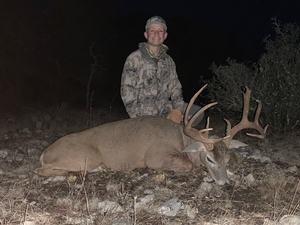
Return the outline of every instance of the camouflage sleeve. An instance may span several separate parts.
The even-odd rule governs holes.
[[[172,104],[174,109],[178,109],[180,110],[182,114],[184,114],[187,104],[184,102],[182,94],[182,86],[178,78],[178,76],[176,70],[176,66],[172,58],[171,59],[171,77],[170,75],[171,81],[171,85],[170,85],[172,96],[171,94],[171,98]]]
[[[126,110],[129,116],[137,115],[139,114],[137,100],[139,89],[137,86],[138,78],[138,68],[134,58],[129,56],[126,60],[124,66],[121,79],[121,87],[120,91],[122,100],[124,104]]]

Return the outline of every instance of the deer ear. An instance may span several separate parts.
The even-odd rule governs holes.
[[[186,147],[182,152],[199,152],[204,150],[205,151],[206,149],[203,143],[201,142],[195,141],[197,142],[195,142],[192,144]]]

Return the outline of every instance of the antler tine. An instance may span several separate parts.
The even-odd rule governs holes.
[[[186,109],[184,116],[184,124],[187,124],[188,122],[188,115],[191,108],[196,99],[205,88],[206,88],[207,84],[206,84],[195,94],[194,95],[191,99]]]
[[[198,116],[204,112],[207,109],[217,104],[217,102],[211,103],[207,105],[202,108],[196,113],[194,114],[190,120],[188,120],[188,115],[191,108],[195,100],[207,85],[206,83],[194,96],[193,96],[188,105],[186,111],[184,115],[184,130],[185,134],[198,141],[200,141],[207,144],[212,144],[221,140],[222,140],[222,138],[218,139],[210,139],[207,137],[204,136],[208,136],[208,131],[212,130],[212,128],[209,128],[209,121],[208,119],[208,124],[205,129],[199,130],[192,128],[192,124]]]
[[[203,107],[192,116],[188,122],[189,125],[191,126],[194,121],[195,121],[197,117],[209,108],[219,103],[215,102],[212,102],[214,103],[211,103],[207,105],[206,105]]]
[[[229,138],[223,141],[225,142],[227,146],[229,146],[232,139],[235,134],[239,131],[246,128],[251,128],[256,130],[260,133],[258,134],[245,133],[249,136],[260,138],[264,138],[265,137],[268,126],[267,124],[263,129],[259,124],[259,118],[262,107],[262,105],[261,101],[257,100],[255,101],[258,103],[255,115],[254,121],[250,122],[248,118],[250,103],[251,90],[247,87],[246,88],[246,92],[243,94],[244,98],[243,112],[241,121],[236,125],[232,128],[230,123],[227,119],[223,119],[226,121],[227,125],[226,134]]]
[[[211,118],[207,117],[206,128],[201,130],[203,134],[203,137],[208,138],[209,136],[209,131],[213,129],[211,128],[209,128],[210,119]]]
[[[253,123],[259,128],[258,133],[259,131],[260,135],[256,134],[249,133],[245,133],[249,136],[260,138],[264,138],[266,134],[267,129],[269,125],[266,125],[263,129],[262,131],[262,128],[259,124],[259,118],[262,107],[262,102],[260,100],[256,100],[256,101],[258,104],[257,109],[255,115],[254,121]]]

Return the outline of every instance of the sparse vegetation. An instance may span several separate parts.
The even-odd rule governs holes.
[[[292,134],[284,140],[271,137],[261,141],[245,136],[240,136],[240,140],[250,145],[248,149],[235,151],[237,156],[236,163],[230,165],[229,170],[235,175],[229,184],[221,187],[213,183],[203,181],[209,174],[201,167],[186,173],[161,172],[145,173],[149,171],[103,171],[88,175],[85,180],[81,176],[72,174],[66,178],[54,179],[39,177],[32,172],[38,165],[38,159],[43,149],[60,136],[70,132],[86,129],[86,121],[90,116],[82,109],[82,113],[57,111],[53,118],[61,117],[64,123],[59,123],[51,130],[43,130],[39,133],[33,132],[32,136],[27,138],[21,137],[20,132],[24,127],[20,125],[20,129],[13,132],[8,132],[7,140],[1,142],[0,153],[5,150],[7,154],[0,154],[0,221],[1,225],[23,224],[100,224],[104,225],[117,224],[136,225],[143,224],[167,225],[192,224],[207,225],[212,224],[225,225],[255,225],[259,224],[270,225],[277,225],[282,215],[300,215],[299,202],[300,196],[299,171],[295,165],[300,165],[300,161],[292,161],[293,154],[299,152],[299,142],[291,141],[297,139],[298,133]],[[158,213],[158,209],[164,202],[175,198],[181,202],[181,207],[176,216],[168,216]],[[242,153],[258,147],[263,154],[274,157],[271,163],[262,163],[257,160],[245,158]],[[213,130],[224,129],[225,123],[213,117],[211,119]],[[108,122],[108,116],[100,116],[96,113],[92,116],[101,123]],[[113,113],[109,118],[122,119],[122,114]],[[23,155],[23,160],[17,160],[14,154]],[[23,116],[31,123],[30,116]],[[276,154],[280,158],[276,162]]]
[[[41,130],[42,128],[47,129],[51,129],[54,125],[55,127],[55,121],[51,120],[51,116],[48,114],[43,115],[45,116],[33,116],[32,115],[31,120],[34,126],[33,127],[38,130]]]
[[[300,109],[299,101],[300,91],[300,27],[296,24],[282,24],[275,17],[272,24],[276,35],[273,39],[270,35],[265,38],[265,46],[266,52],[262,54],[258,62],[252,63],[240,63],[233,59],[227,58],[227,65],[218,65],[214,64],[210,67],[214,75],[214,79],[201,81],[209,84],[208,89],[208,97],[212,100],[218,101],[220,104],[214,108],[220,111],[236,113],[240,112],[242,105],[240,96],[243,91],[243,86],[248,86],[253,92],[253,96],[257,99],[262,100],[263,104],[262,119],[264,124],[270,124],[273,129],[277,129],[281,131],[286,131],[299,128],[300,120],[299,121]]]

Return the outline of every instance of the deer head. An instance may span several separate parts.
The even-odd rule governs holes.
[[[202,108],[188,121],[188,114],[195,100],[200,94],[207,85],[206,84],[195,94],[189,103],[187,107],[186,112],[184,116],[184,133],[188,136],[197,141],[194,145],[198,145],[197,148],[189,147],[189,149],[185,149],[184,152],[191,152],[191,149],[203,149],[200,153],[201,162],[205,165],[213,179],[220,185],[223,185],[226,181],[228,184],[228,179],[226,171],[226,165],[229,160],[228,148],[233,137],[237,132],[243,129],[250,128],[257,130],[259,134],[255,134],[247,133],[246,134],[253,137],[261,138],[265,137],[268,126],[267,124],[263,129],[258,122],[262,106],[261,101],[257,100],[258,106],[255,115],[254,121],[250,122],[248,118],[250,101],[251,90],[246,86],[246,92],[243,94],[244,98],[244,103],[242,117],[241,121],[233,127],[232,127],[230,122],[226,119],[223,119],[227,122],[226,136],[221,138],[215,137],[209,137],[209,131],[214,129],[209,127],[209,118],[207,119],[207,123],[206,128],[199,130],[192,127],[192,124],[199,115],[209,108],[217,104],[217,102],[210,103]]]

